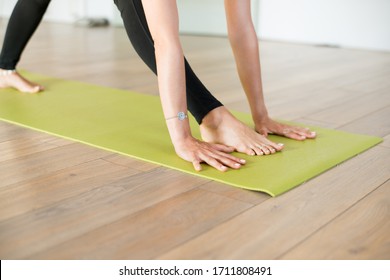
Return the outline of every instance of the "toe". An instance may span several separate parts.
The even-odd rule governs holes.
[[[276,153],[276,149],[275,148],[271,146],[267,146],[267,147],[271,154],[272,154]]]
[[[256,147],[255,145],[252,149],[256,154],[257,155],[264,155],[264,153],[262,149],[262,146],[258,145]]]

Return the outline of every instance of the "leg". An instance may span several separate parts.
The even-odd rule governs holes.
[[[30,82],[25,79],[16,72],[4,71],[5,70],[14,70],[20,59],[22,53],[29,40],[38,26],[51,0],[19,0],[16,4],[9,20],[0,57],[0,88],[9,87],[13,87],[24,92],[36,92],[42,89],[41,87]]]
[[[228,145],[234,147],[237,151],[253,155],[271,154],[282,149],[280,145],[273,143],[251,129],[239,121],[217,100],[211,94],[201,82],[192,70],[187,61],[185,62],[187,97],[188,108],[201,126],[201,130],[202,136],[206,141]],[[154,45],[145,17],[142,5],[141,0],[114,0],[122,16],[128,36],[136,51],[153,72],[156,73],[156,66],[154,49]]]

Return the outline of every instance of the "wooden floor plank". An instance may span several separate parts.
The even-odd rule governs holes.
[[[365,198],[360,201],[303,242],[282,256],[281,259],[355,259],[372,260],[377,259],[390,260],[390,181],[387,182],[371,193]]]
[[[217,224],[221,223],[251,207],[249,204],[221,196],[199,189],[195,189],[162,202],[154,206],[92,231],[84,235],[54,247],[49,250],[28,257],[35,259],[73,259],[77,258],[88,259],[110,259],[114,256],[120,259],[152,259],[164,252],[212,228]]]
[[[159,167],[159,165],[150,163],[144,161],[131,158],[132,157],[117,154],[113,154],[103,158],[105,160],[111,163],[121,166],[129,167],[130,168],[141,171],[149,171]]]
[[[109,154],[109,152],[84,145],[76,144],[73,144],[59,147],[43,152],[36,153],[5,161],[0,166],[0,175],[1,173],[0,189],[5,186],[19,182],[33,179],[49,172],[53,172],[89,161],[98,159]]]
[[[384,140],[380,145],[384,147],[390,148],[390,134],[388,135],[383,138]]]
[[[252,205],[256,205],[261,203],[271,198],[270,196],[264,193],[253,191],[238,188],[227,185],[219,182],[211,181],[201,186],[200,188],[229,198],[248,203]]]
[[[350,98],[346,102],[328,107],[324,110],[320,110],[316,113],[310,115],[311,119],[329,122],[339,125],[339,126],[350,123],[362,116],[368,115],[384,108],[385,107],[390,106],[390,99],[389,94],[387,90],[381,90],[372,93],[357,97],[350,94]],[[382,102],[378,102],[379,99]]]
[[[371,114],[363,116],[348,124],[339,127],[339,129],[346,131],[376,136],[383,137],[390,134],[390,106],[388,106]]]
[[[75,197],[81,194],[114,182],[122,178],[131,176],[140,172],[132,169],[112,164],[99,159],[91,161],[67,168],[53,173],[49,176],[45,175],[25,181],[4,187],[0,189],[0,199],[2,202],[0,214],[0,222],[19,215],[34,211],[38,209],[47,207],[58,202]]]
[[[339,126],[325,121],[321,121],[315,120],[308,118],[297,118],[299,119],[294,119],[293,121],[299,124],[304,124],[307,126],[315,126],[323,128],[334,129],[335,129]]]
[[[48,137],[45,141],[45,143],[47,143],[51,145],[55,145],[55,146],[59,147],[67,145],[73,144],[76,142],[74,141],[63,138],[55,136],[50,136],[52,137]]]
[[[45,142],[38,141],[34,141],[30,139],[15,139],[7,141],[0,142],[0,162],[12,159],[16,159],[28,155],[49,150],[59,146]]]
[[[383,56],[381,63],[375,63],[373,67],[375,68],[377,74],[371,78],[367,79],[363,79],[361,80],[357,79],[352,83],[343,87],[343,88],[355,91],[359,91],[364,92],[369,95],[373,92],[379,91],[383,91],[387,90],[390,86],[390,82],[388,78],[390,73],[390,61],[388,56]],[[365,73],[367,73],[371,69],[366,69]],[[389,101],[389,97],[387,97],[387,101]]]
[[[239,216],[180,246],[171,251],[161,255],[160,259],[175,259],[179,258],[194,259],[271,259],[277,258],[326,224],[376,188],[389,178],[390,170],[389,160],[390,156],[390,151],[384,148],[376,147],[312,180],[301,186],[273,199],[268,200],[252,208]]]
[[[29,140],[43,142],[50,141],[54,139],[55,137],[48,134],[42,133],[31,129],[27,129],[16,125],[5,122],[0,120],[0,143],[9,141],[18,140]]]
[[[1,259],[22,258],[39,252],[100,227],[137,212],[170,198],[193,189],[208,181],[194,176],[187,175],[177,171],[160,168],[152,171],[129,176],[119,180],[85,192],[77,196],[66,199],[52,205],[35,210],[0,223],[0,255]]]

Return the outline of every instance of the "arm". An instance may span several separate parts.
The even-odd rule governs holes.
[[[229,39],[232,47],[236,62],[238,73],[243,87],[248,99],[253,118],[256,123],[268,118],[268,113],[265,104],[263,94],[260,62],[258,40],[252,21],[251,14],[250,0],[225,0],[225,5]]]
[[[180,112],[187,112],[186,105],[186,91],[184,61],[183,53],[179,38],[177,9],[175,0],[165,0],[163,1],[147,0],[142,1],[148,25],[154,41],[160,96],[165,117],[172,142],[178,155],[182,158],[193,163],[195,169],[199,171],[201,168],[200,163],[205,162],[221,171],[225,171],[228,166],[234,168],[240,168],[239,159],[225,153],[234,151],[233,149],[222,145],[209,144],[204,142],[199,141],[192,136],[188,119],[180,120],[177,118],[172,118]]]
[[[159,91],[165,117],[168,118],[175,116],[179,112],[186,112],[185,78],[184,75],[184,59],[178,33],[178,16],[175,1],[150,1],[143,1],[146,18],[154,41],[158,77]],[[179,122],[174,119],[166,122],[173,142],[175,143],[191,135],[188,120]]]
[[[315,138],[316,134],[308,129],[288,125],[277,122],[271,119],[268,114],[265,104],[263,93],[261,74],[258,39],[252,22],[251,13],[250,0],[225,0],[225,5],[229,39],[232,47],[236,62],[238,72],[242,85],[247,96],[255,126],[256,131],[265,135],[272,133],[298,140],[303,140],[309,138]]]

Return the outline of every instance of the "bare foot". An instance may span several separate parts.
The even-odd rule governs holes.
[[[279,123],[268,118],[269,119],[256,123],[255,130],[259,133],[265,136],[269,134],[274,134],[297,140],[312,139],[316,137],[316,133],[309,130],[309,128],[305,128],[293,126],[285,124]]]
[[[272,154],[283,149],[283,145],[274,143],[266,138],[265,136],[261,135],[253,130],[233,116],[226,108],[222,106],[211,111],[203,120],[200,129],[203,140],[207,142],[223,144],[229,146],[234,147],[236,151],[250,155],[267,155]]]
[[[45,88],[39,85],[29,81],[22,76],[17,72],[12,70],[4,70],[0,68],[0,88],[14,88],[21,92],[30,93],[36,93],[41,91]]]

